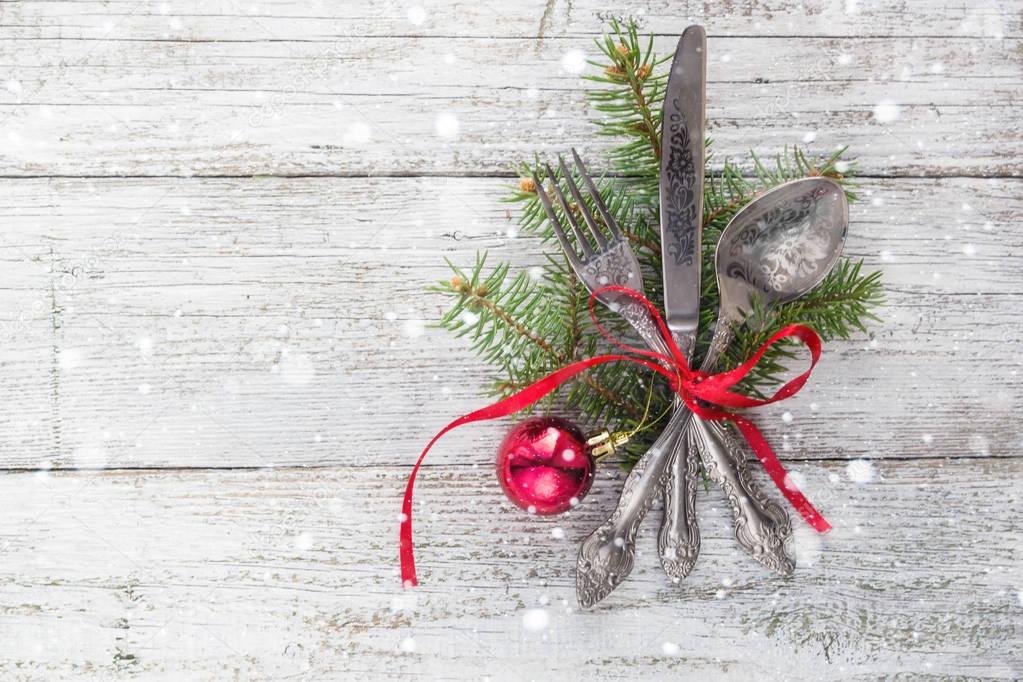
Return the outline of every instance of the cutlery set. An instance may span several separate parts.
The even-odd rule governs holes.
[[[735,539],[756,561],[782,574],[790,574],[795,565],[785,546],[793,533],[787,512],[762,491],[746,467],[752,453],[745,439],[726,421],[702,421],[677,397],[671,417],[660,436],[627,475],[615,510],[582,543],[578,554],[576,589],[579,602],[588,607],[602,600],[624,581],[634,566],[638,528],[657,500],[662,499],[663,516],[657,538],[660,564],[676,583],[690,573],[699,554],[700,535],[695,514],[698,462],[726,495],[733,514]],[[749,317],[756,301],[766,306],[784,304],[806,294],[822,281],[839,260],[848,227],[848,207],[844,191],[836,182],[822,176],[790,181],[761,194],[736,213],[721,234],[713,260],[721,301],[711,343],[699,367],[709,373],[729,346],[735,329]],[[689,26],[681,36],[672,63],[663,105],[660,165],[660,219],[665,321],[673,341],[687,362],[692,362],[699,320],[703,214],[706,36],[702,26]],[[668,347],[652,313],[636,299],[603,288],[613,285],[644,293],[639,262],[603,200],[579,155],[572,151],[574,171],[559,157],[559,175],[549,166],[545,167],[549,190],[535,174],[533,179],[541,204],[573,271],[592,295],[627,321],[651,350],[669,357]],[[582,184],[590,200],[583,199]]]
[[[732,216],[718,238],[713,260],[719,301],[714,330],[702,359],[694,357],[700,316],[704,207],[706,36],[702,26],[689,26],[679,39],[665,87],[659,144],[659,207],[664,316],[644,296],[643,271],[626,233],[605,202],[581,157],[572,149],[572,164],[559,156],[557,171],[549,164],[533,173],[526,191],[534,192],[575,276],[591,294],[590,305],[599,302],[624,319],[650,350],[625,347],[632,355],[611,354],[573,360],[491,404],[453,420],[429,441],[408,476],[400,517],[399,554],[402,584],[417,585],[412,531],[413,489],[420,465],[438,439],[461,425],[509,416],[532,405],[576,377],[603,363],[629,361],[667,377],[677,393],[664,429],[627,475],[617,504],[604,521],[580,543],[575,585],[579,603],[588,608],[603,600],[627,578],[635,565],[637,533],[648,512],[660,501],[663,513],[657,539],[659,562],[672,581],[679,582],[691,573],[700,551],[700,534],[694,507],[700,467],[723,490],[732,512],[734,535],[741,548],[763,565],[786,576],[795,568],[787,548],[793,530],[786,510],[762,491],[747,465],[755,456],[790,503],[815,530],[825,533],[830,527],[791,482],[765,439],[751,422],[730,409],[763,405],[791,396],[802,386],[820,355],[820,336],[804,325],[788,325],[779,330],[742,367],[714,374],[738,328],[755,322],[754,311],[791,302],[813,290],[838,264],[848,228],[848,203],[841,185],[819,174],[782,183],[755,196]],[[504,459],[506,443],[498,453],[498,473],[507,497],[522,508],[541,513],[531,500],[571,505],[588,490],[595,449],[587,452],[581,436],[541,420],[528,428],[544,428],[532,435],[509,432],[514,458]],[[788,382],[765,401],[730,392],[772,343],[792,336],[811,350],[811,368]],[[576,449],[555,445],[563,435]]]

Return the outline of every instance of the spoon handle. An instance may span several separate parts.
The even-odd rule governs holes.
[[[780,505],[767,497],[753,480],[747,464],[745,442],[726,424],[719,422],[707,422],[696,418],[689,428],[689,437],[700,452],[709,475],[725,492],[733,511],[735,537],[744,550],[762,564],[784,575],[791,574],[795,564],[785,551],[785,544],[791,533],[791,525],[788,515]]]
[[[791,534],[791,523],[785,510],[766,495],[753,479],[748,468],[748,445],[729,423],[721,422],[708,422],[695,417],[689,429],[689,446],[699,451],[708,474],[725,492],[733,512],[735,536],[741,547],[758,561],[768,567],[786,575],[794,571],[794,563],[786,553],[784,545]],[[733,320],[720,317],[710,347],[701,368],[710,372],[733,338]]]

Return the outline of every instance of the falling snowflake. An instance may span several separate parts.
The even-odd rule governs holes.
[[[563,70],[570,73],[577,74],[581,73],[586,68],[586,54],[579,50],[571,50],[562,57],[561,64]]]
[[[863,484],[869,483],[873,481],[876,473],[874,465],[868,460],[859,459],[850,461],[846,468],[847,477],[853,482]]]
[[[455,115],[449,112],[443,112],[438,115],[435,121],[435,129],[438,136],[448,139],[452,139],[458,136],[460,127],[459,122]]]
[[[873,113],[874,118],[881,123],[890,123],[898,119],[900,115],[900,107],[893,100],[883,100],[875,106]]]
[[[342,143],[347,146],[362,146],[367,144],[371,138],[371,130],[369,126],[362,122],[355,122],[349,126],[342,137]]]
[[[415,338],[422,336],[425,330],[425,324],[422,320],[416,319],[411,319],[405,321],[402,327],[402,332],[406,337]]]
[[[417,26],[423,24],[426,18],[426,11],[420,6],[413,6],[408,9],[407,17],[410,23]]]
[[[533,632],[538,632],[544,630],[549,626],[550,618],[549,614],[545,609],[535,608],[526,610],[523,615],[523,627],[526,631]]]

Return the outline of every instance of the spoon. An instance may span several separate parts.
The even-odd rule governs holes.
[[[848,204],[842,187],[832,180],[821,177],[789,182],[770,190],[739,211],[725,228],[716,250],[716,272],[720,296],[718,319],[711,345],[700,369],[710,372],[733,337],[735,326],[748,317],[755,298],[766,306],[785,304],[813,290],[838,263],[848,228]],[[764,565],[783,574],[790,574],[795,567],[784,546],[791,533],[791,523],[783,507],[766,496],[754,482],[747,467],[749,445],[727,422],[707,422],[694,417],[688,434],[691,447],[699,450],[708,474],[723,489],[732,507],[736,539],[744,550]]]
[[[848,205],[842,188],[832,180],[820,177],[790,181],[761,194],[734,216],[723,232],[716,251],[716,269],[720,294],[719,319],[703,368],[711,368],[731,341],[735,325],[749,317],[755,296],[770,304],[782,304],[803,295],[819,284],[839,260],[848,225]],[[581,543],[577,563],[577,598],[585,608],[607,597],[628,575],[634,566],[635,540],[639,525],[663,487],[676,441],[685,434],[693,414],[684,408],[675,412],[664,432],[628,474],[616,508],[605,522]],[[769,549],[777,536],[779,548],[789,533],[788,517],[780,507],[772,504],[756,489],[745,468],[741,442],[721,428],[724,445],[714,446],[718,424],[707,424],[696,420],[698,427],[687,434],[699,448],[712,477],[719,482],[732,502],[738,541],[762,562],[784,564],[777,552]]]

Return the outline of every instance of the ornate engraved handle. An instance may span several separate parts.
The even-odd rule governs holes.
[[[697,456],[688,445],[688,438],[683,435],[677,439],[670,460],[664,490],[664,514],[658,537],[658,550],[662,567],[671,578],[677,581],[686,577],[691,571],[699,554],[700,544],[700,535],[695,512],[695,499],[697,483]],[[687,410],[676,405],[676,410]]]
[[[676,581],[683,579],[691,572],[699,553],[700,545],[700,535],[695,512],[695,498],[697,486],[697,455],[690,451],[687,437],[681,437],[676,440],[674,448],[669,457],[668,471],[664,488],[664,512],[658,536],[658,553],[662,567],[670,578]],[[691,358],[695,344],[695,331],[691,333],[673,332],[673,340],[687,359]],[[673,406],[676,411],[687,409],[678,398]]]
[[[794,569],[793,561],[785,552],[784,546],[791,533],[791,521],[782,507],[766,496],[750,475],[747,465],[747,442],[736,433],[731,425],[723,422],[705,422],[695,417],[690,428],[689,446],[699,451],[709,475],[724,491],[732,508],[735,533],[739,544],[759,562],[783,574],[790,574]],[[703,371],[710,371],[733,338],[733,320],[723,316],[718,321],[710,347],[702,365]]]
[[[755,559],[769,568],[785,575],[794,571],[794,563],[785,550],[785,544],[791,534],[791,524],[785,509],[765,495],[752,479],[745,456],[746,442],[734,432],[730,425],[720,422],[707,422],[695,418],[689,428],[690,443],[700,451],[706,469],[711,477],[725,492],[733,511],[735,536],[740,545]]]
[[[602,600],[628,576],[634,566],[636,534],[642,521],[665,484],[668,471],[668,456],[692,415],[688,410],[677,410],[661,435],[633,468],[626,479],[616,508],[606,521],[581,543],[577,561],[576,582],[577,598],[581,605],[588,607]]]

